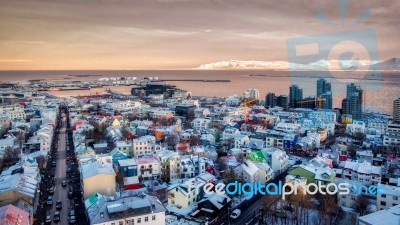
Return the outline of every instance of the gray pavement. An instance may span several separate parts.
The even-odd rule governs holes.
[[[53,196],[53,205],[51,209],[52,219],[56,211],[56,201],[61,200],[63,205],[60,211],[60,222],[52,222],[52,224],[64,225],[68,225],[68,217],[69,209],[72,203],[67,196],[69,185],[66,187],[62,187],[62,181],[67,180],[66,177],[66,136],[65,121],[62,126],[65,128],[61,128],[58,138],[58,151],[56,163],[55,176],[55,190]]]

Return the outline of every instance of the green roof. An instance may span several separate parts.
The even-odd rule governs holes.
[[[254,162],[266,162],[266,160],[263,153],[261,152],[263,151],[254,151],[250,153],[249,152],[248,159]]]
[[[88,197],[88,202],[89,200],[90,204],[92,204],[96,202],[97,202],[98,198],[98,196],[97,192],[95,192]]]

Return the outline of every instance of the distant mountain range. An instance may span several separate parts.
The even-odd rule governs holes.
[[[368,61],[359,60],[356,64],[352,61],[346,61],[344,60],[340,61],[334,60],[330,61],[324,60],[319,60],[319,61],[307,64],[301,64],[291,63],[284,61],[254,61],[232,60],[218,62],[206,64],[204,64],[194,69],[207,70],[215,70],[234,69],[242,70],[253,69],[276,70],[313,70],[317,71],[326,70],[327,67],[330,70],[342,70],[341,68],[349,69],[356,68],[359,63],[360,65],[360,70],[400,70],[400,58],[392,58],[386,61],[376,62],[372,62],[371,67]]]

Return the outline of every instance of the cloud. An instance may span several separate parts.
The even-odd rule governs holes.
[[[21,59],[0,59],[0,64],[1,62],[4,63],[12,63],[27,62],[33,62],[33,60]]]

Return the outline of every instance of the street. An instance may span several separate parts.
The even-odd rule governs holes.
[[[277,195],[278,196],[264,196],[260,197],[253,203],[244,211],[242,211],[242,212],[238,219],[234,220],[231,220],[230,223],[232,225],[244,225],[252,221],[252,219],[257,217],[259,209],[269,207],[273,204],[278,201],[281,196]],[[248,224],[252,224],[254,223],[250,223]]]
[[[51,211],[53,219],[54,215],[53,213],[57,211],[56,206],[56,202],[60,199],[62,202],[62,209],[58,211],[60,211],[60,222],[55,222],[53,220],[52,224],[68,225],[68,216],[69,208],[72,207],[71,203],[67,196],[68,190],[68,184],[66,188],[62,186],[62,181],[66,180],[66,136],[65,119],[62,122],[62,128],[60,128],[60,132],[58,138],[58,148],[56,164],[55,177],[55,188],[53,196],[53,203]]]
[[[282,197],[279,195],[267,195],[263,196],[255,196],[256,200],[253,202],[249,203],[246,208],[241,210],[242,211],[240,217],[235,220],[230,220],[229,218],[228,224],[235,225],[237,225],[254,224],[259,212],[259,209],[269,208],[270,207],[280,199]],[[284,179],[287,174],[286,170],[285,172],[279,175],[279,176],[272,180],[267,183],[277,183],[280,181],[284,181]]]

